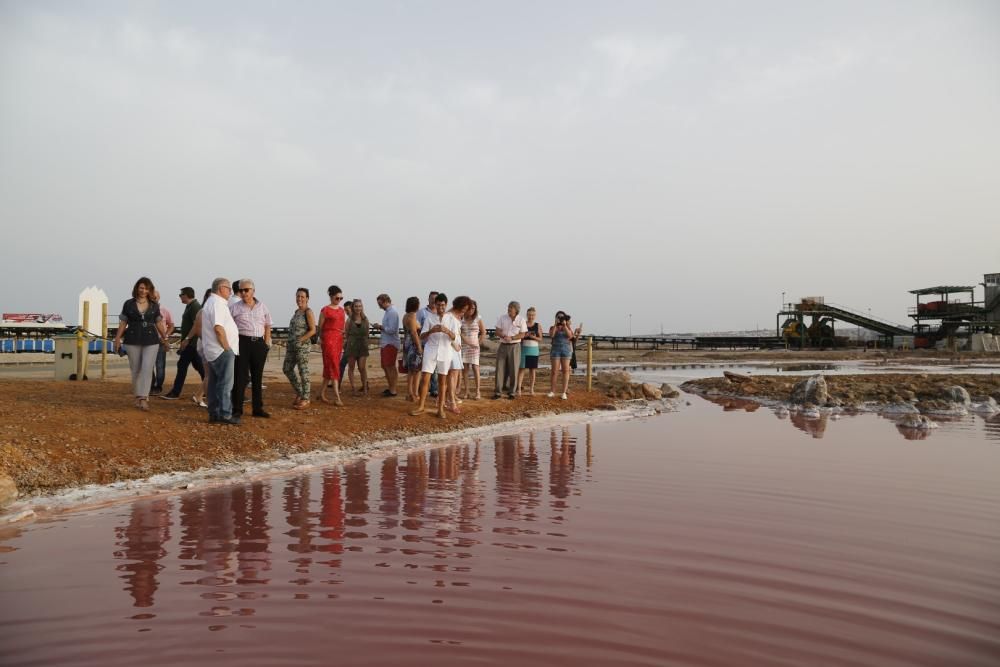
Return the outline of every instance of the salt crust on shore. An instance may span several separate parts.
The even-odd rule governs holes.
[[[619,410],[595,410],[547,415],[493,424],[456,431],[421,435],[408,438],[378,441],[354,446],[343,446],[334,450],[320,449],[329,443],[317,442],[317,450],[294,454],[273,461],[223,464],[191,471],[159,474],[145,479],[123,481],[104,485],[90,484],[65,490],[50,495],[29,497],[9,505],[0,516],[0,526],[70,511],[92,509],[145,497],[154,497],[235,484],[247,483],[278,476],[307,473],[322,468],[364,460],[405,454],[437,447],[444,443],[463,444],[481,438],[515,434],[536,429],[576,425],[586,423],[624,421],[678,410],[677,401],[631,401],[623,403]]]

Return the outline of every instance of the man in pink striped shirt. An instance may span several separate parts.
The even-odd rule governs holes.
[[[236,359],[234,383],[232,393],[233,417],[242,417],[246,385],[250,382],[252,391],[252,414],[256,417],[266,418],[270,416],[263,408],[262,385],[263,372],[271,342],[272,319],[267,306],[255,297],[255,285],[252,279],[245,278],[238,281],[239,287],[239,300],[230,303],[229,308],[237,327],[239,335],[239,353]]]

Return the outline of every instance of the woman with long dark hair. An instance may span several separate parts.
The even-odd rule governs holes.
[[[161,345],[168,345],[167,334],[157,302],[153,300],[154,286],[149,277],[140,277],[134,285],[131,298],[124,303],[119,318],[119,325],[114,341],[115,352],[120,353],[123,343],[129,360],[133,391],[136,407],[145,411],[149,410],[148,398],[158,351]]]

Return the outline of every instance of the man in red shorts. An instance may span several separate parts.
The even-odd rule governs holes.
[[[393,397],[397,395],[398,371],[396,364],[398,351],[400,346],[399,332],[400,328],[400,319],[398,313],[392,304],[390,296],[384,293],[377,297],[378,306],[385,311],[382,322],[379,328],[381,332],[380,337],[380,351],[381,365],[386,377],[388,388],[381,393],[385,397]]]

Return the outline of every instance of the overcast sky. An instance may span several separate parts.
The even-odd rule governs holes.
[[[783,290],[789,299],[816,295],[902,323],[913,300],[906,290],[943,283],[971,284],[1000,269],[1000,3],[994,2],[483,2],[0,2],[0,311],[61,312],[75,324],[78,291],[93,283],[108,291],[114,314],[140,274],[151,277],[178,313],[177,289],[190,284],[199,292],[216,276],[250,276],[282,326],[294,308],[294,287],[309,286],[318,309],[331,282],[378,314],[374,296],[387,290],[398,304],[433,288],[477,298],[490,325],[511,297],[538,307],[544,323],[561,307],[597,334],[634,332],[727,330],[772,325]]]

